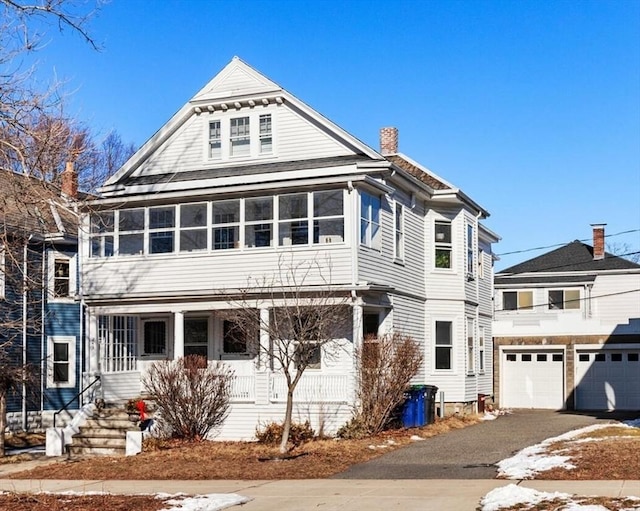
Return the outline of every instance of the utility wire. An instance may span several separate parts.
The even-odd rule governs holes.
[[[524,253],[552,248],[560,247],[565,245],[569,243],[559,243],[552,245],[537,247],[514,251],[497,254],[495,255],[499,256],[503,256]],[[640,229],[634,229],[611,234],[606,234],[605,237],[613,237],[625,234],[640,232]],[[576,240],[583,242],[592,241],[592,238],[584,238],[586,239]]]
[[[587,265],[593,262],[593,259],[577,262],[574,261],[563,264],[533,269],[535,270],[520,270],[522,271],[503,273],[505,271],[495,272],[494,276],[505,277],[510,277],[516,275],[531,273],[532,274],[541,274],[540,277],[543,277],[542,273],[547,272],[552,270],[556,270],[568,267],[574,267],[582,265]],[[623,258],[629,256],[640,254],[640,251],[635,251],[617,255],[611,254],[605,256],[600,262],[608,259]],[[593,272],[603,271],[607,269],[604,269],[599,270],[594,268]],[[518,266],[527,262],[526,261],[513,266]],[[588,270],[574,270],[577,271],[590,271]]]

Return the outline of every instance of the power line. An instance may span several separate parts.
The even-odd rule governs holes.
[[[593,262],[593,259],[577,262],[573,261],[566,263],[553,266],[549,266],[535,269],[536,270],[524,270],[513,272],[504,273],[503,271],[493,274],[502,277],[509,277],[517,275],[532,273],[530,274],[541,274],[548,271],[557,270],[568,267],[576,267],[582,265],[587,265]],[[635,251],[617,255],[611,254],[605,256],[601,261],[609,259],[623,258],[629,256],[640,254],[640,251]],[[593,272],[602,271],[606,269],[596,269],[590,270]],[[571,271],[589,271],[589,270],[574,270]],[[528,261],[526,261],[519,264],[524,264]],[[536,275],[540,277],[545,275]]]
[[[552,245],[537,247],[514,251],[497,254],[495,255],[499,256],[503,256],[524,253],[552,248],[560,247],[565,245],[569,243],[559,243]],[[612,237],[619,236],[625,234],[640,232],[640,229],[631,229],[633,230],[622,231],[617,233],[604,235],[606,237]],[[576,240],[583,242],[592,241],[592,238],[586,238],[584,239]]]

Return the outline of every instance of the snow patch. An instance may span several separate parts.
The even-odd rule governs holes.
[[[520,504],[530,504],[534,505],[544,501],[558,498],[563,499],[569,499],[571,495],[564,493],[556,492],[554,493],[542,492],[532,489],[518,486],[514,484],[509,485],[492,490],[480,501],[481,511],[496,511]]]
[[[164,511],[218,511],[232,506],[244,504],[252,499],[236,494],[207,494],[189,497],[185,496],[168,500],[164,503],[172,507],[167,507]]]

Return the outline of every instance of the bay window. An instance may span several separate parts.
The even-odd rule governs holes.
[[[452,338],[452,321],[435,321],[435,370],[452,370],[452,351],[453,347]]]
[[[344,239],[344,225],[343,190],[313,192],[313,243],[318,244],[326,244],[342,242]]]
[[[381,240],[380,219],[381,201],[380,197],[371,195],[365,192],[361,192],[361,202],[360,243],[365,246],[377,249],[381,249]]]
[[[434,242],[435,250],[435,268],[444,269],[448,269],[452,268],[452,247],[451,222],[447,221],[436,221],[434,225],[435,238]]]

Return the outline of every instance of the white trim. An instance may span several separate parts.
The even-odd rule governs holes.
[[[47,336],[47,343],[46,370],[46,376],[47,388],[73,388],[76,384],[76,337],[72,336]],[[68,358],[67,362],[69,367],[69,378],[67,382],[54,382],[53,378],[54,374],[54,344],[58,343],[67,343],[68,347]]]
[[[47,294],[49,302],[73,302],[77,289],[77,254],[66,253],[51,249],[47,251],[47,267],[48,271],[47,280]],[[68,296],[55,296],[54,290],[55,288],[55,261],[67,261],[69,265],[69,292]]]

